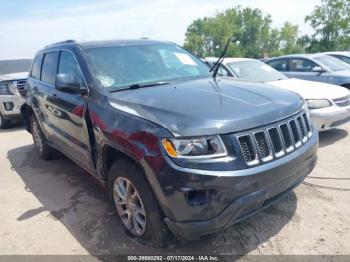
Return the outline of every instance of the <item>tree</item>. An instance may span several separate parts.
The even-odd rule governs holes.
[[[282,53],[286,54],[290,54],[303,52],[303,48],[297,43],[298,35],[298,26],[294,25],[293,25],[289,22],[285,22],[284,26],[281,28],[280,33],[280,46]]]
[[[264,16],[261,10],[249,8],[242,8],[238,5],[237,7],[229,9],[217,14],[213,17],[207,17],[193,21],[187,29],[184,47],[199,56],[219,56],[222,52],[228,38],[232,37],[237,41],[229,45],[226,56],[231,57],[236,57],[240,56],[257,58],[299,51],[303,50],[297,43],[297,39],[298,27],[287,22],[281,30],[272,27],[272,21],[271,16],[267,15]]]
[[[320,6],[316,6],[312,13],[305,18],[305,22],[309,23],[314,30],[314,33],[311,38],[306,49],[309,52],[313,52],[337,50],[345,50],[350,48],[350,38],[349,34],[350,30],[350,0],[322,0],[322,4]]]

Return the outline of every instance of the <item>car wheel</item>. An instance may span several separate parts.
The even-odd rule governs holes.
[[[39,154],[42,159],[47,160],[51,158],[52,158],[53,153],[53,149],[49,146],[46,140],[35,116],[33,115],[31,119],[31,130],[35,147]]]
[[[131,237],[142,243],[157,247],[163,246],[167,245],[172,238],[172,235],[168,228],[163,221],[164,216],[150,187],[143,174],[136,165],[124,159],[118,159],[112,166],[109,172],[108,178],[108,184],[109,192],[111,197],[119,219],[125,232]]]
[[[3,114],[0,114],[0,129],[5,129],[9,127],[10,125],[10,120],[6,119],[1,115]]]

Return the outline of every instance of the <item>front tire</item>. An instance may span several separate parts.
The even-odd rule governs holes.
[[[41,158],[45,160],[51,159],[53,155],[53,149],[49,146],[45,137],[41,129],[35,116],[33,115],[32,114],[31,121],[31,131],[33,138],[35,148],[38,152]]]
[[[152,191],[144,175],[139,169],[136,164],[130,162],[125,159],[118,159],[112,166],[108,175],[108,189],[118,216],[124,230],[130,237],[135,239],[144,244],[148,244],[152,246],[159,247],[167,245],[173,236],[164,222],[164,216]]]

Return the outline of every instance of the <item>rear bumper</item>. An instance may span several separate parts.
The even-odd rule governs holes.
[[[350,106],[344,107],[333,106],[328,108],[310,110],[310,116],[313,123],[316,129],[320,131],[325,131],[330,129],[335,128],[350,122]]]
[[[198,188],[218,188],[217,199],[210,200],[214,205],[209,204],[202,207],[193,207],[193,209],[202,212],[202,217],[206,217],[210,214],[218,213],[214,216],[206,220],[198,219],[194,220],[188,219],[176,220],[166,217],[165,222],[173,233],[177,236],[190,239],[220,231],[268,207],[285,196],[298,185],[302,182],[305,177],[310,173],[316,164],[317,160],[318,135],[316,131],[304,147],[280,159],[264,165],[249,169],[226,172],[217,172],[218,177],[213,179],[203,178]],[[185,213],[189,211],[189,207],[183,204],[182,208],[179,203],[174,204],[174,212]],[[189,186],[193,188],[194,184],[190,183],[184,186]],[[231,201],[227,201],[231,196]],[[225,208],[220,209],[225,204]],[[197,180],[193,176],[192,179]],[[186,215],[190,217],[190,213]]]

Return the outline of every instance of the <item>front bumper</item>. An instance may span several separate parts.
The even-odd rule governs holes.
[[[350,122],[350,106],[345,107],[331,106],[331,107],[319,109],[314,109],[310,110],[310,116],[313,123],[313,124],[317,130],[321,131],[325,131],[334,128],[338,127],[347,123]]]
[[[14,95],[0,95],[0,112],[3,116],[4,117],[9,119],[10,118],[20,118],[20,107],[23,105],[24,101],[24,100],[20,95],[16,94]],[[6,108],[5,103],[10,103],[10,108]]]
[[[242,170],[228,171],[211,171],[183,168],[176,165],[168,159],[168,167],[165,172],[158,175],[158,181],[163,191],[165,198],[160,203],[166,216],[165,222],[173,233],[177,236],[190,239],[220,231],[233,224],[269,206],[286,195],[304,179],[313,169],[317,161],[318,134],[316,131],[310,139],[304,146],[282,158],[266,164],[259,166]],[[192,190],[207,190],[214,193],[210,195],[207,202],[200,205],[191,205],[186,198],[186,193]]]

